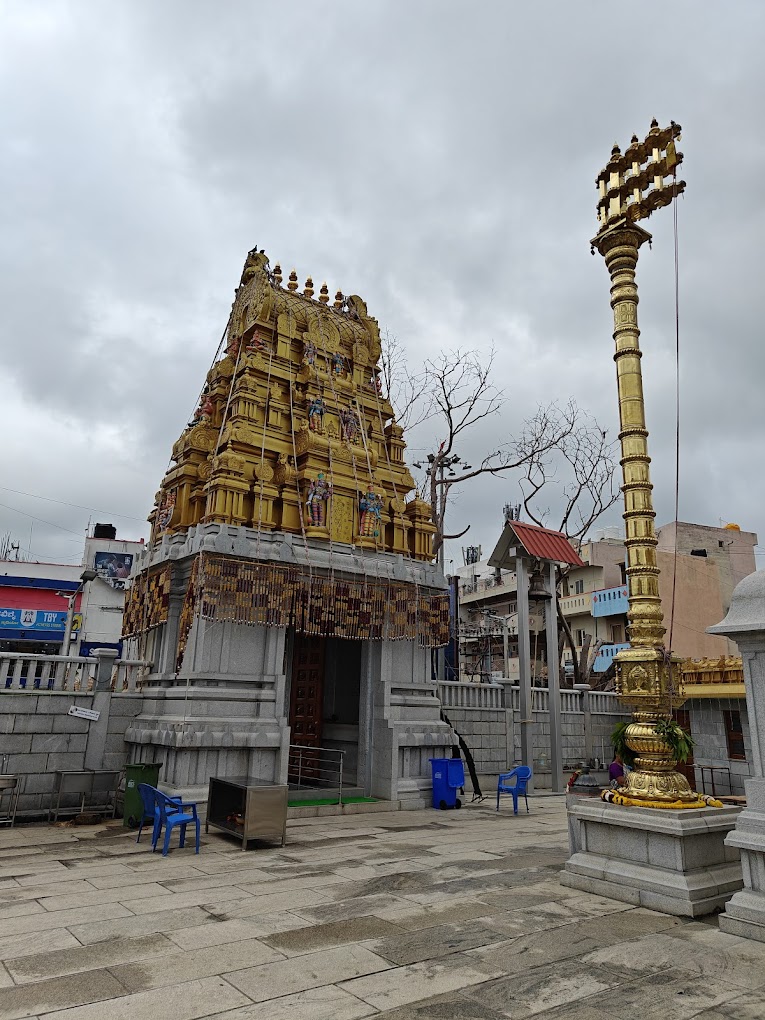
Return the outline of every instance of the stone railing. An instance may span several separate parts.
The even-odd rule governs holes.
[[[443,682],[438,685],[440,702],[444,708],[463,708],[497,710],[503,708],[503,684],[481,684],[458,682]]]
[[[93,690],[99,663],[96,658],[2,652],[0,656],[0,695],[5,691],[18,693],[63,692],[86,693]],[[111,678],[111,690],[118,693],[139,690],[152,664],[146,660],[123,660],[114,661]]]
[[[593,714],[605,714],[612,715],[629,714],[629,710],[624,707],[619,701],[618,697],[613,692],[599,692],[591,691],[588,695],[590,712]]]

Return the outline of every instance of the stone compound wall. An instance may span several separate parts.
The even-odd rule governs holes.
[[[492,775],[509,769],[521,763],[519,688],[511,685],[446,683],[439,685],[439,693],[446,715],[467,744],[473,755],[478,773]],[[613,694],[572,691],[561,691],[562,762],[564,767],[576,767],[583,761],[596,757],[609,763],[611,759],[610,734],[617,723],[629,718],[629,714],[621,707]],[[548,693],[546,688],[532,688],[532,704],[534,761],[530,763],[534,769],[538,786],[544,787],[545,764],[550,758],[550,731],[548,709]]]
[[[126,761],[125,731],[129,722],[139,711],[143,700],[141,694],[124,694],[112,695],[104,732],[100,733],[93,722],[67,715],[71,705],[90,710],[102,695],[74,692],[16,693],[0,691],[0,766],[5,761],[5,772],[22,776],[18,810],[19,814],[38,815],[47,811],[51,803],[56,770],[77,771],[87,767],[86,760],[90,754],[97,753],[101,769],[121,769]],[[79,803],[76,797],[62,798],[62,805]]]

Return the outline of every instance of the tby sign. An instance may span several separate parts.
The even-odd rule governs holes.
[[[15,630],[33,631],[39,633],[56,633],[62,636],[65,630],[67,613],[56,611],[25,609],[0,608],[0,632],[10,629]],[[73,629],[77,629],[81,622],[81,614],[75,614]]]

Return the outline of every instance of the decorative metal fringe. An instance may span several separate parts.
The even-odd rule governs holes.
[[[168,564],[158,570],[145,572],[135,578],[127,592],[123,620],[122,637],[130,637],[145,632],[166,622],[168,615],[171,575],[170,565]]]
[[[201,557],[196,557],[193,564],[179,619],[179,631],[176,664],[176,672],[180,671],[188,639],[197,608],[200,593],[199,584],[199,566]]]
[[[182,661],[193,619],[198,615],[206,620],[292,628],[303,634],[361,640],[415,640],[424,647],[441,647],[449,642],[449,595],[414,585],[369,578],[365,581],[348,580],[305,574],[298,568],[202,553],[195,559],[181,613],[179,627],[178,664]],[[148,588],[145,574],[136,578],[128,596],[123,635],[130,636],[166,621],[170,579],[169,566],[161,574],[149,575]]]

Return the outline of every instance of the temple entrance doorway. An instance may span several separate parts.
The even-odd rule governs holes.
[[[362,642],[294,634],[289,706],[290,744],[288,779],[293,786],[335,789],[339,786],[341,770],[344,793],[356,787],[359,753],[359,714]]]

